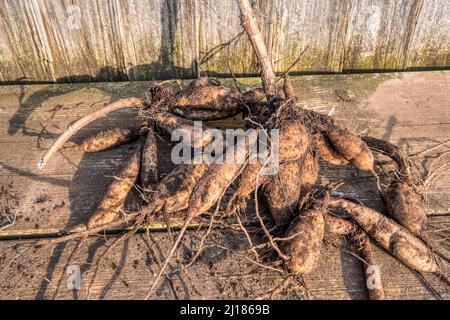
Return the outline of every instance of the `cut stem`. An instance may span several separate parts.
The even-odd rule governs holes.
[[[275,76],[272,65],[265,43],[264,38],[260,30],[259,24],[249,0],[239,0],[239,7],[242,19],[242,24],[250,40],[259,64],[261,68],[261,77],[264,90],[269,101],[273,98],[277,96],[277,93],[275,81]]]

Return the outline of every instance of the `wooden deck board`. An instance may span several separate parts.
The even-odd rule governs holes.
[[[62,262],[68,250],[59,253],[48,247],[44,252],[24,255],[23,274],[17,267],[5,272],[1,271],[14,255],[7,250],[24,242],[5,238],[31,237],[58,233],[85,222],[92,213],[97,202],[114,175],[131,152],[130,146],[97,154],[84,154],[74,149],[65,150],[53,158],[44,170],[38,171],[35,165],[45,151],[38,149],[38,137],[44,124],[47,130],[41,135],[41,146],[45,148],[73,121],[108,102],[132,96],[142,96],[148,84],[142,82],[63,85],[0,86],[0,184],[3,188],[0,201],[4,206],[7,202],[17,214],[17,221],[12,227],[0,231],[0,276],[3,288],[0,298],[39,298],[52,296],[53,284],[44,290],[44,277],[50,277],[53,283],[62,270]],[[402,146],[409,153],[418,152],[450,139],[450,72],[427,72],[421,73],[315,76],[296,77],[292,80],[300,105],[323,112],[330,112],[354,131],[387,139]],[[334,248],[328,248],[319,270],[307,279],[308,287],[315,298],[338,299],[365,298],[359,262]],[[252,298],[258,291],[259,286],[267,289],[277,278],[270,274],[258,281],[258,277],[235,285],[214,282],[214,274],[202,264],[195,264],[188,273],[189,297],[232,298]],[[119,280],[108,290],[107,298],[142,298],[151,277],[151,267],[143,265],[137,269],[128,265],[145,256],[145,250],[138,250],[139,236],[130,239],[125,266],[116,279],[126,279],[121,286]],[[382,252],[376,252],[383,269],[383,277],[388,297],[398,299],[433,297],[416,276]],[[365,174],[350,168],[329,167],[321,164],[321,183],[349,179],[349,183],[339,190],[373,207],[382,208],[374,181]],[[445,172],[428,191],[428,211],[437,229],[446,229],[450,223],[450,172]],[[74,142],[103,128],[118,126],[135,127],[139,125],[132,111],[123,110],[115,113],[86,127],[74,137]],[[445,145],[417,159],[423,175],[434,158],[450,149],[450,145]],[[241,260],[228,255],[220,261],[224,271],[238,272]],[[161,155],[162,171],[167,173],[172,166],[170,162],[170,147],[161,143]],[[107,286],[111,273],[106,269],[96,284],[98,293]],[[239,79],[244,87],[257,84],[257,79]],[[294,298],[302,290],[296,289],[285,293],[285,297]],[[122,248],[118,247],[111,255],[119,262]],[[62,290],[60,298],[74,298],[67,290]],[[81,263],[86,260],[87,252],[82,251],[77,259]],[[436,167],[441,168],[450,157],[443,157]],[[170,292],[165,289],[160,298],[170,298]],[[27,282],[25,274],[31,272],[34,276]],[[165,238],[165,233],[158,233],[155,237]],[[53,115],[53,110],[57,106],[63,106]],[[205,264],[210,264],[211,258],[205,258]],[[205,288],[194,288],[201,284]]]
[[[218,248],[211,248],[190,268],[172,277],[179,298],[188,299],[226,299],[232,298],[251,299],[271,289],[284,278],[277,273],[257,268],[237,254]],[[30,242],[24,241],[2,241],[0,245],[0,299],[51,299],[66,262],[74,247],[75,243],[44,247],[24,254],[13,260]],[[137,235],[116,247],[105,260],[96,280],[92,285],[91,298],[96,299],[140,299],[144,298],[158,269],[152,257],[148,253],[148,243],[152,243],[159,254],[169,251],[170,240],[166,232],[152,233],[153,242],[146,241],[144,234]],[[366,294],[360,261],[328,243],[323,250],[323,256],[315,272],[305,277],[309,298],[303,287],[293,284],[277,299],[366,299]],[[387,299],[436,299],[435,295],[427,288],[417,274],[411,271],[384,251],[375,246],[375,258],[380,264],[382,272],[382,279]],[[90,265],[95,254],[101,254],[103,240],[101,236],[97,239],[91,238],[74,259],[70,266],[79,266],[82,272],[80,291],[69,290],[64,282],[56,298],[61,299],[85,299],[86,289],[91,280],[94,268]],[[201,234],[190,232],[186,237],[178,253],[178,259],[188,259],[189,249],[193,243],[198,244]],[[446,299],[450,299],[448,288],[433,275],[424,275],[428,282]],[[173,293],[164,282],[151,299],[173,299]],[[431,220],[432,229],[450,225],[449,217],[436,217]],[[225,238],[221,241],[236,249],[239,241],[221,233],[211,235]],[[241,244],[246,242],[240,239]]]

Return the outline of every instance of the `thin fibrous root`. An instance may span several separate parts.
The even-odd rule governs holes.
[[[279,294],[285,290],[291,284],[293,279],[293,276],[294,275],[290,274],[286,276],[282,282],[268,292],[261,294],[254,298],[254,300],[273,300],[275,296]]]
[[[212,207],[216,203],[220,200],[228,188],[242,172],[245,167],[248,156],[250,143],[256,139],[257,133],[253,132],[244,143],[238,143],[236,148],[229,148],[226,157],[233,157],[234,161],[229,164],[219,164],[211,165],[206,173],[204,174],[195,187],[189,200],[189,206],[185,222],[179,233],[177,238],[173,244],[171,249],[166,258],[164,263],[145,298],[148,299],[155,289],[159,282],[159,280],[164,273],[172,257],[180,244],[189,225],[195,217],[200,216]]]
[[[96,278],[101,265],[103,261],[112,250],[114,248],[121,242],[126,240],[136,233],[142,225],[146,218],[148,214],[143,214],[138,217],[135,224],[131,230],[117,238],[112,242],[98,258],[95,264],[94,274],[91,279],[87,289],[86,299],[89,300],[91,296],[91,290]]]
[[[43,246],[52,245],[69,241],[97,234],[105,231],[112,230],[136,218],[144,212],[142,211],[138,211],[125,215],[124,217],[109,223],[103,225],[97,226],[91,229],[88,229],[59,237],[48,239],[38,240],[34,245],[35,247],[39,247]]]
[[[37,166],[39,169],[43,169],[52,156],[60,149],[62,145],[66,142],[77,132],[82,128],[93,121],[106,115],[114,111],[125,108],[138,107],[143,107],[143,100],[136,98],[130,98],[128,99],[122,99],[115,102],[106,106],[101,109],[90,114],[78,120],[74,123],[68,127],[68,129],[62,134],[59,137],[38,163]]]

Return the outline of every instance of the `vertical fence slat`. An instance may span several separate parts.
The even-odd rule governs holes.
[[[425,0],[420,14],[417,21],[417,25],[414,32],[408,54],[407,65],[408,68],[434,67],[441,67],[450,66],[450,0]]]
[[[26,1],[0,0],[0,82],[13,81],[25,78],[32,81],[57,81],[61,82],[163,79],[173,77],[191,77],[197,74],[195,59],[203,60],[200,69],[211,74],[229,74],[228,63],[236,74],[256,74],[257,68],[251,47],[245,35],[228,46],[221,46],[237,36],[242,31],[236,0],[30,0]],[[269,46],[276,71],[284,71],[305,47],[310,47],[293,71],[310,72],[339,72],[343,70],[378,70],[450,66],[450,0],[255,0],[256,8]]]

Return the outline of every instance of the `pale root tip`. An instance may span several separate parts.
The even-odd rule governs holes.
[[[329,194],[333,197],[337,197],[340,198],[344,196],[345,195],[341,192],[334,191]]]
[[[69,230],[69,234],[82,232],[87,230],[87,229],[86,225],[82,224],[81,224]]]
[[[37,164],[37,168],[39,169],[43,169],[45,165],[45,162],[42,160],[40,160]]]

